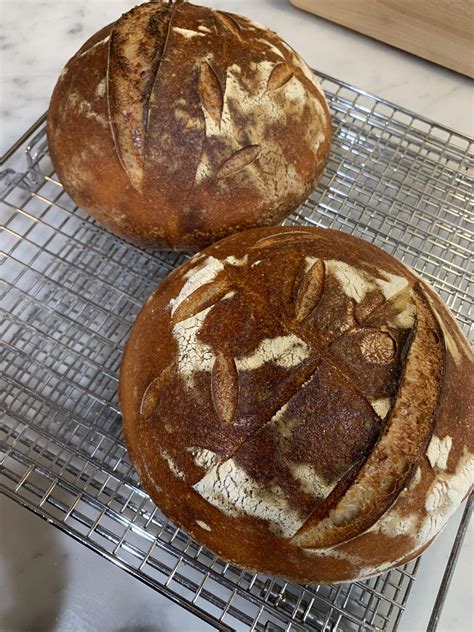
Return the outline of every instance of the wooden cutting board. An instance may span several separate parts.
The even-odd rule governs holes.
[[[289,0],[293,5],[349,28],[474,78],[474,0]]]

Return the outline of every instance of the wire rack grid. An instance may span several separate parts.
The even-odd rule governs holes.
[[[101,228],[68,197],[57,180],[49,159],[43,117],[26,140],[27,171],[8,169],[2,173],[2,201],[1,332],[3,341],[0,404],[4,416],[0,426],[1,473],[0,490],[220,630],[279,631],[323,631],[396,630],[419,564],[415,561],[371,580],[335,586],[301,586],[239,570],[221,561],[167,521],[141,488],[124,446],[116,392],[121,352],[137,312],[158,282],[186,257],[175,253],[145,252],[126,244]],[[318,72],[333,112],[334,140],[329,165],[315,192],[286,222],[340,229],[371,241],[406,263],[432,283],[453,311],[466,334],[472,337],[472,228],[473,140]]]

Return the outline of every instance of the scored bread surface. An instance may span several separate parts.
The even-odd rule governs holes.
[[[48,138],[52,159],[62,183],[75,201],[114,232],[140,245],[171,248],[200,247],[239,229],[257,225],[278,223],[308,196],[322,173],[328,157],[331,135],[331,120],[325,97],[314,75],[298,55],[273,32],[243,17],[187,3],[150,2],[136,7],[91,38],[67,64],[55,88],[48,114]]]
[[[145,487],[164,514],[227,560],[246,568],[308,582],[345,581],[375,574],[414,557],[430,543],[469,491],[473,483],[472,354],[468,344],[440,299],[404,266],[379,249],[353,237],[328,230],[277,227],[247,231],[217,243],[173,272],[149,299],[136,322],[125,351],[120,378],[120,395],[127,446]]]

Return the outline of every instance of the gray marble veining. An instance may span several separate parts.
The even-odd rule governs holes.
[[[279,33],[304,56],[310,65],[330,74],[463,132],[472,133],[474,128],[470,82],[467,78],[296,9],[286,0],[203,0],[201,4],[207,4],[230,11],[239,12],[267,25]],[[57,76],[66,62],[83,43],[100,27],[112,21],[135,4],[132,0],[3,0],[1,9],[0,48],[2,61],[0,82],[2,130],[1,147],[2,152],[15,140],[16,136],[46,110]]]

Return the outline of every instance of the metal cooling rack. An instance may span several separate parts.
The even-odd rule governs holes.
[[[2,473],[0,490],[220,630],[281,631],[316,631],[396,630],[417,570],[417,560],[369,581],[333,586],[302,586],[242,571],[225,564],[167,521],[140,487],[123,442],[116,392],[120,354],[136,314],[155,285],[185,258],[182,254],[144,252],[123,242],[101,228],[71,201],[58,182],[49,159],[43,118],[7,153],[8,165],[22,163],[2,173],[2,321],[3,352],[0,403],[4,414],[1,426]],[[325,75],[320,75],[333,112],[334,138],[330,161],[321,183],[306,202],[286,222],[341,229],[377,244],[415,269],[435,286],[469,336],[471,332],[472,230],[473,140]],[[435,625],[470,513],[466,510],[430,625]],[[26,155],[19,149],[27,142]]]

